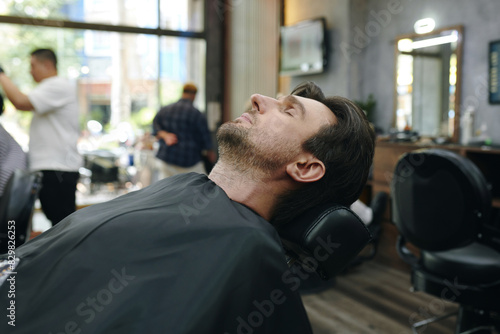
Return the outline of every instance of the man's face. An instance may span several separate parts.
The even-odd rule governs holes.
[[[320,128],[326,125],[335,123],[336,119],[332,111],[320,102],[310,99],[292,95],[286,96],[277,100],[266,96],[256,94],[251,97],[252,109],[241,116],[234,121],[223,124],[219,130],[218,137],[221,158],[226,158],[232,163],[242,168],[250,168],[255,167],[268,172],[275,171],[291,162],[302,152],[302,143],[318,132]]]
[[[34,56],[31,56],[31,58],[30,62],[31,68],[30,72],[35,82],[39,83],[44,77],[44,76],[46,69],[46,64],[38,59]]]

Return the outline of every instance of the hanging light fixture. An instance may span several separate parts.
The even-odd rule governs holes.
[[[435,22],[434,19],[430,18],[425,18],[419,20],[415,22],[414,27],[414,29],[417,34],[421,34],[428,33],[434,30],[435,26]]]

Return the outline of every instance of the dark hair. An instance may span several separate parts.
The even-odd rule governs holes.
[[[2,115],[4,110],[4,102],[3,97],[0,93],[0,115]]]
[[[302,187],[283,196],[279,201],[275,209],[272,220],[273,224],[277,225],[285,223],[297,215],[314,206],[325,203],[337,203],[342,205],[349,206],[358,199],[366,183],[373,159],[375,143],[375,135],[373,127],[367,119],[364,112],[354,103],[348,99],[336,96],[332,97],[325,97],[321,89],[312,82],[305,82],[294,89],[291,94],[315,100],[327,106],[335,115],[337,119],[337,124],[322,127],[317,133],[303,143],[303,149],[311,153],[324,163],[326,170],[325,175],[318,181],[306,184]]]
[[[53,50],[49,49],[36,49],[30,54],[35,57],[39,60],[47,60],[51,62],[54,66],[56,69],[57,67],[57,58]]]

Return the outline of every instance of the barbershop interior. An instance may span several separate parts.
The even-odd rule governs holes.
[[[74,212],[60,224],[78,223],[70,218],[81,211],[154,186],[164,178],[159,166],[160,140],[153,124],[160,108],[178,102],[188,82],[196,85],[193,106],[203,115],[216,153],[218,129],[228,121],[254,118],[242,114],[263,106],[260,95],[280,103],[301,83],[311,81],[321,88],[325,96],[339,96],[351,100],[363,113],[375,134],[373,158],[354,204],[332,203],[306,218],[276,227],[285,263],[295,275],[291,289],[299,295],[313,334],[350,333],[400,334],[405,333],[445,334],[500,333],[500,19],[500,0],[120,0],[110,1],[88,0],[3,0],[0,4],[0,91],[5,105],[0,124],[28,155],[37,105],[32,101],[34,112],[21,111],[9,93],[3,75],[26,96],[41,83],[35,79],[32,50],[51,48],[57,57],[57,74],[75,85],[79,130],[76,147],[82,163],[77,172]],[[15,220],[15,241],[20,250],[18,280],[22,272],[22,248],[60,227],[47,218],[40,201],[42,174],[29,168],[30,160],[23,171],[11,174],[0,198],[0,243],[3,253],[14,250],[6,247]],[[281,306],[282,299],[275,295],[270,309],[261,308],[248,294],[250,305],[257,305],[253,313],[239,315],[231,333],[279,333],[266,327],[266,322]],[[98,322],[75,316],[79,327],[68,321],[65,333],[84,333]],[[119,298],[109,293],[96,295],[104,311],[96,311],[96,319],[115,306],[110,298]],[[193,197],[194,211],[210,207],[210,197]],[[201,323],[198,330],[168,330],[164,333],[203,333]],[[217,162],[201,159],[207,175]],[[23,316],[19,305],[17,323],[31,321]],[[163,331],[134,331],[124,328],[121,333],[146,333]],[[8,158],[0,156],[0,172]],[[95,329],[87,333],[119,333]]]

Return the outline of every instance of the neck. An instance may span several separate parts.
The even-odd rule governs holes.
[[[41,81],[46,79],[49,78],[57,76],[57,71],[52,71],[48,72],[44,75],[43,76],[40,80]]]
[[[187,99],[191,101],[192,103],[194,100],[194,95],[190,93],[184,93],[181,95],[181,99]]]
[[[224,190],[224,191],[231,200],[238,202],[252,209],[265,219],[270,221],[273,210],[279,197],[283,192],[289,180],[285,175],[278,177],[269,174],[252,171],[253,172],[235,170],[231,165],[219,160],[210,173],[209,178]]]

